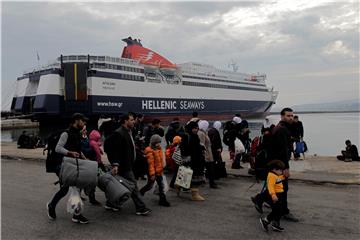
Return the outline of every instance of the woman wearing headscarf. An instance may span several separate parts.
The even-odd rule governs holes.
[[[205,150],[203,146],[201,146],[199,137],[198,137],[197,133],[199,129],[198,124],[195,122],[190,121],[185,128],[186,132],[187,133],[183,135],[181,143],[180,142],[181,155],[185,157],[190,155],[190,162],[184,164],[190,166],[193,171],[192,179],[190,189],[191,187],[192,199],[194,201],[204,201],[205,199],[199,194],[199,190],[197,187],[204,183],[204,158],[203,151]]]
[[[211,188],[217,188],[217,185],[214,180],[215,176],[214,175],[214,161],[212,152],[211,147],[211,142],[208,136],[207,131],[209,125],[208,121],[204,120],[200,120],[198,124],[199,125],[199,129],[198,134],[200,140],[200,144],[204,147],[205,151],[203,152],[205,160],[206,174],[209,180],[210,189]]]
[[[221,137],[219,132],[222,125],[220,121],[216,121],[213,123],[213,127],[208,128],[208,135],[211,142],[211,150],[213,155],[214,163],[214,171],[215,179],[217,179],[223,177],[227,177],[226,169],[225,166],[225,162],[222,161],[222,153],[223,149]]]

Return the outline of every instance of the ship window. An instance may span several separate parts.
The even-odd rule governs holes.
[[[77,58],[77,56],[69,56],[69,60],[76,60]]]
[[[99,56],[98,59],[98,61],[105,61],[105,57],[103,56]]]
[[[82,56],[78,56],[78,60],[87,60],[87,56],[81,55]]]

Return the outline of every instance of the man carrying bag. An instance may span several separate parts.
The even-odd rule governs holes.
[[[112,166],[111,173],[114,176],[118,175],[133,183],[135,185],[135,189],[131,193],[131,197],[135,205],[136,211],[136,215],[140,215],[144,216],[149,214],[151,211],[151,209],[147,208],[140,195],[134,173],[133,172],[133,167],[136,156],[135,146],[134,141],[132,135],[132,130],[134,126],[134,116],[130,113],[121,116],[121,127],[117,129],[109,139],[105,140],[104,149]],[[116,211],[116,207],[112,206],[109,201],[104,208],[109,209]]]
[[[69,129],[62,133],[58,142],[55,149],[56,152],[63,155],[68,157],[85,159],[85,156],[81,152],[81,137],[80,132],[83,128],[85,124],[88,119],[82,113],[76,113],[72,115],[71,123]],[[60,189],[54,196],[51,201],[47,203],[47,212],[49,219],[54,220],[56,219],[56,211],[55,211],[57,203],[64,197],[66,196],[69,190],[69,186],[61,183],[60,180]],[[85,224],[90,221],[81,214],[74,214],[72,218],[72,222]],[[61,167],[60,165],[55,173],[59,176]]]

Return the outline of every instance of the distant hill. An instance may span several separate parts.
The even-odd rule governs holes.
[[[360,101],[359,99],[355,99],[353,100],[349,100],[333,102],[324,103],[304,104],[299,105],[295,105],[291,107],[295,112],[333,112],[354,111],[360,111]],[[272,109],[272,112],[277,112],[281,111],[281,109],[276,107]]]

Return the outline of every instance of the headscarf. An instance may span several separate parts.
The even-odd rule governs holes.
[[[237,123],[238,124],[243,120],[239,117],[235,116],[233,119],[233,121]]]
[[[199,129],[204,130],[202,131],[207,131],[207,130],[209,126],[209,122],[205,120],[200,120],[198,124],[199,125]]]
[[[222,124],[221,123],[220,121],[216,121],[213,123],[213,127],[219,131],[219,129],[220,129]]]

